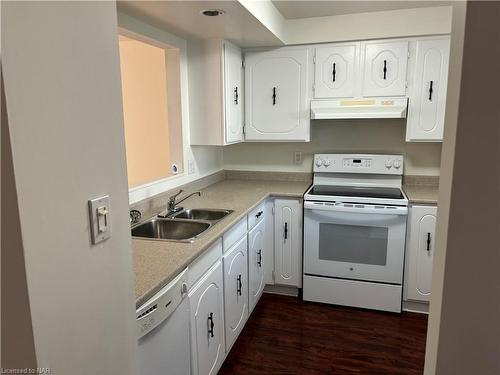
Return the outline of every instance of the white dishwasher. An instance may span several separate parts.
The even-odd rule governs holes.
[[[136,318],[138,333],[138,361],[140,375],[187,375],[191,374],[190,361],[189,303],[187,298],[187,270],[185,270],[143,305],[136,312]]]

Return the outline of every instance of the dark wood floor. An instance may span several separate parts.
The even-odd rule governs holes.
[[[304,302],[297,298],[264,294],[218,374],[223,375],[250,374],[373,374],[387,375],[392,374],[405,375],[422,374],[423,370],[427,321],[426,315],[409,313],[397,314],[371,311]]]

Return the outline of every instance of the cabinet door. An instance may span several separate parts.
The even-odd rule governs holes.
[[[435,245],[436,206],[411,206],[409,213],[409,223],[407,243],[408,263],[407,265],[408,273],[407,285],[405,286],[407,299],[419,301],[429,301],[431,292],[432,268]]]
[[[314,94],[315,98],[339,98],[354,97],[355,93],[355,80],[357,73],[359,57],[360,43],[343,44],[315,48],[315,85]]]
[[[301,271],[302,245],[302,207],[299,200],[281,199],[275,200],[275,284],[301,287],[302,283]]]
[[[264,284],[274,285],[274,265],[275,261],[274,256],[274,219],[273,215],[274,205],[274,200],[270,199],[266,201],[265,218],[265,240],[264,244],[265,250],[263,259],[264,277]]]
[[[224,289],[226,341],[226,352],[228,352],[242,329],[248,317],[248,286],[247,235],[238,241],[228,253],[224,255],[223,261],[224,267]]]
[[[406,94],[406,78],[408,54],[408,41],[397,41],[383,42],[377,41],[375,42],[366,42],[362,43],[364,50],[363,86],[362,95],[366,97],[403,96]]]
[[[191,338],[193,369],[193,374],[205,375],[210,374],[216,374],[220,367],[224,358],[224,337],[223,296],[222,264],[219,260],[207,273],[189,293],[191,316],[190,320],[191,324]]]
[[[265,285],[264,278],[264,261],[266,252],[265,245],[265,220],[261,220],[249,233],[248,237],[249,249],[249,312],[251,312],[254,308],[262,294]]]
[[[237,46],[225,41],[224,44],[224,82],[225,126],[225,140],[227,144],[239,142],[243,141],[243,103],[244,97],[242,81],[243,70],[242,69],[242,52]]]
[[[411,83],[407,124],[407,130],[406,141],[442,141],[443,135],[449,59],[450,38],[440,38],[442,39],[421,40],[417,41],[414,76]]]
[[[246,140],[263,141],[309,141],[310,96],[308,91],[309,49],[296,49],[281,49],[267,52],[247,53],[245,59],[245,79],[246,101],[245,116],[246,132],[245,136]]]

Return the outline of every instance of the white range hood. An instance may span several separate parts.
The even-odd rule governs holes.
[[[311,100],[311,119],[358,119],[381,118],[406,118],[407,108],[407,97],[402,98],[381,98],[359,99],[323,100]]]

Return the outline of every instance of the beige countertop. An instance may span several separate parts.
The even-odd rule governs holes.
[[[438,185],[417,185],[419,184],[412,185],[408,185],[403,185],[403,189],[407,196],[410,203],[417,204],[437,204],[438,196]]]
[[[132,239],[134,277],[136,305],[138,307],[150,298],[200,255],[226,231],[252,209],[269,196],[290,197],[302,197],[311,182],[297,181],[231,180],[225,180],[214,184],[202,190],[202,197],[194,196],[184,201],[182,205],[186,208],[207,208],[230,209],[235,211],[220,221],[192,243],[187,243]]]

